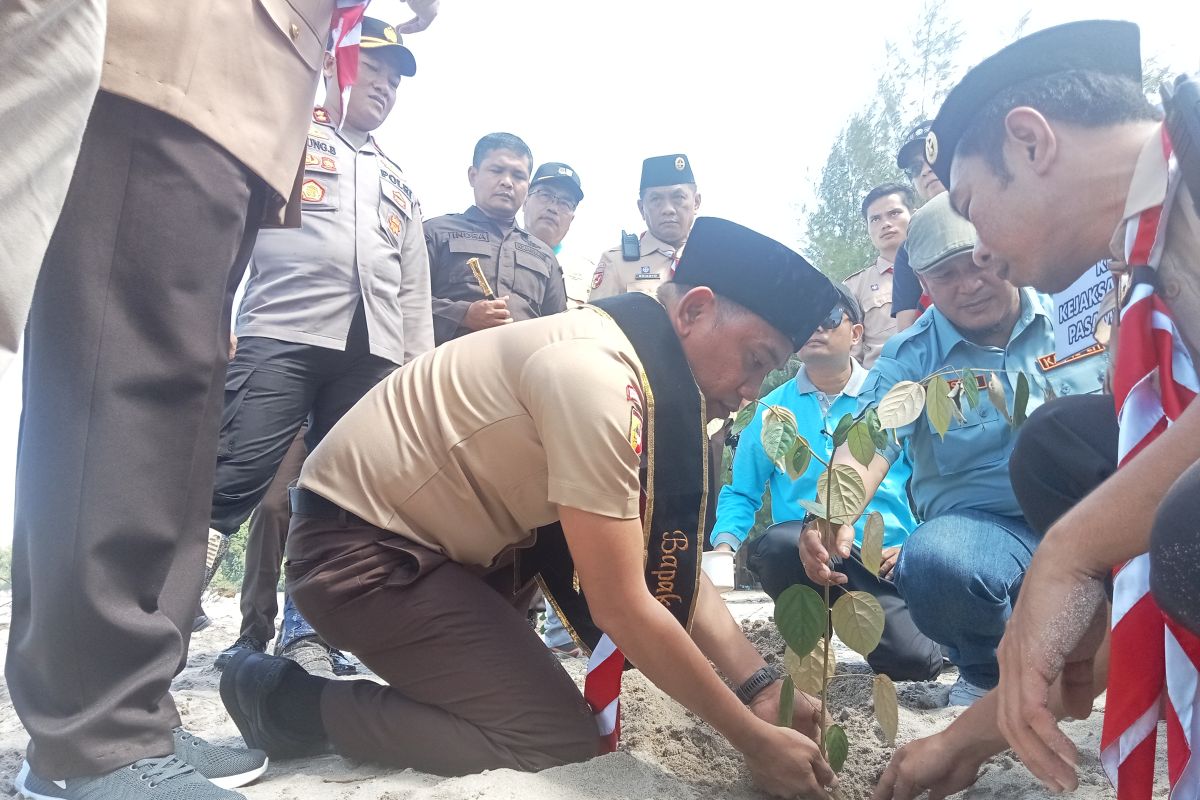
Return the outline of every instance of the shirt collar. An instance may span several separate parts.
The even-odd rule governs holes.
[[[1015,340],[1039,317],[1045,317],[1047,328],[1052,330],[1053,318],[1051,313],[1052,299],[1029,288],[1019,288],[1020,308],[1020,315],[1008,340],[1009,345]],[[939,358],[945,360],[953,348],[961,342],[966,342],[971,345],[965,338],[943,313],[935,306],[931,306],[930,316],[932,320],[931,326],[934,330],[939,350]]]
[[[893,262],[889,261],[881,255],[879,255],[876,260],[873,267],[878,274],[893,273],[894,266]]]
[[[489,225],[502,233],[506,233],[516,227],[515,218],[508,220],[506,224],[503,224],[490,217],[475,205],[471,205],[464,213],[464,216],[474,221]]]
[[[865,382],[868,372],[857,360],[851,357],[851,374],[846,384],[839,394],[851,397],[858,397]],[[794,379],[800,394],[813,394],[820,391],[812,382],[807,373],[807,366],[802,364],[799,371]]]
[[[1168,166],[1163,154],[1162,126],[1158,125],[1142,147],[1136,163],[1127,196],[1123,219],[1127,219],[1148,209],[1160,205],[1165,201],[1168,181]]]
[[[674,256],[676,249],[674,246],[661,241],[648,230],[642,234],[640,241],[640,255],[645,256],[657,251],[669,256]]]

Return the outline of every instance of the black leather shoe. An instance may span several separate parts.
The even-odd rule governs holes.
[[[289,659],[243,650],[235,655],[224,668],[220,684],[220,692],[223,703],[249,747],[265,751],[271,758],[282,759],[315,756],[331,752],[330,743],[323,733],[294,730],[277,722],[271,706],[289,703],[287,694],[277,692],[289,670],[307,675],[301,667]]]

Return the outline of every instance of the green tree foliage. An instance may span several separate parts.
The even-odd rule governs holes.
[[[860,208],[863,197],[874,186],[885,182],[906,180],[895,165],[895,155],[908,131],[919,121],[933,115],[956,79],[955,56],[963,37],[959,22],[947,13],[945,0],[930,0],[923,5],[904,45],[889,43],[876,90],[870,102],[850,118],[834,142],[818,181],[816,205],[806,219],[807,250],[814,263],[833,279],[841,280],[869,263],[876,255],[868,239]]]

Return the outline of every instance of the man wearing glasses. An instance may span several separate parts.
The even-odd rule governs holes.
[[[917,125],[910,133],[905,143],[897,153],[897,165],[909,178],[918,197],[924,203],[944,192],[945,188],[927,161],[925,154],[925,144],[932,122],[927,120]],[[896,321],[896,329],[901,332],[912,325],[929,304],[929,298],[925,295],[917,278],[910,265],[906,246],[902,246],[897,252],[894,264],[891,314]]]
[[[746,540],[763,501],[764,487],[769,485],[773,525],[761,536],[749,543],[747,565],[773,600],[795,583],[817,587],[806,577],[797,549],[806,509],[800,503],[816,496],[817,480],[824,467],[814,458],[805,473],[794,481],[768,458],[761,444],[762,416],[760,412],[741,435],[733,463],[732,481],[720,490],[712,542],[716,550],[738,550]],[[803,364],[795,378],[768,394],[761,402],[788,408],[795,415],[798,431],[826,462],[833,453],[831,434],[844,414],[854,414],[868,373],[851,355],[851,350],[862,338],[862,308],[844,286],[838,286],[839,301],[799,351]],[[940,672],[943,660],[939,646],[919,633],[890,576],[903,542],[916,525],[906,494],[911,469],[902,455],[892,466],[867,510],[881,513],[885,524],[885,565],[880,577],[871,573],[859,562],[863,520],[856,525],[854,557],[843,562],[850,583],[834,589],[834,598],[849,590],[870,592],[880,602],[887,618],[882,641],[867,659],[874,670],[898,680],[929,680]]]
[[[424,227],[430,267],[435,344],[440,344],[475,331],[565,311],[566,293],[562,270],[550,246],[516,224],[516,215],[526,200],[531,185],[532,153],[524,141],[510,133],[496,132],[486,135],[477,142],[467,176],[474,195],[474,204],[461,214],[449,214],[427,220]],[[469,264],[477,258],[480,272],[477,276]]]
[[[961,401],[961,414],[941,437],[924,414],[897,432],[899,442],[864,469],[843,445],[834,455],[834,462],[852,467],[862,476],[869,501],[902,452],[912,466],[910,492],[921,523],[903,545],[892,575],[919,631],[947,648],[961,675],[948,696],[951,705],[969,705],[998,683],[996,652],[1028,566],[1041,537],[1024,518],[1010,482],[1008,465],[1018,432],[987,399],[974,405]],[[1094,355],[1055,363],[1051,298],[1006,282],[995,260],[980,268],[972,259],[976,230],[952,209],[945,193],[931,200],[913,216],[907,240],[911,264],[934,305],[915,324],[889,341],[859,394],[859,411],[875,404],[899,381],[919,381],[945,368],[972,369],[986,388],[987,376],[994,374],[1004,389],[1009,410],[1022,373],[1029,384],[1028,412],[1054,397],[1101,392],[1107,362]],[[818,584],[847,585],[850,560],[831,568],[828,552],[811,526],[800,538],[800,554],[809,578]],[[836,555],[848,560],[856,531],[845,525],[837,534]]]
[[[622,246],[606,251],[601,257],[593,275],[588,300],[592,301],[629,292],[639,292],[654,295],[661,284],[670,280],[699,209],[701,200],[688,156],[680,153],[647,158],[643,163],[639,190],[638,209],[647,225],[647,230],[638,238],[623,232]]]
[[[568,299],[573,306],[585,303],[587,296],[587,282],[595,266],[588,260],[581,258],[563,257],[563,242],[573,222],[576,209],[584,195],[578,173],[566,163],[548,162],[539,167],[530,183],[530,189],[523,208],[523,220],[525,229],[550,247],[562,266]]]

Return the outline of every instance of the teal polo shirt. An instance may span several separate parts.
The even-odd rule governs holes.
[[[1024,372],[1031,386],[1027,414],[1045,402],[1047,385],[1058,397],[1102,392],[1108,359],[1104,352],[1089,354],[1055,363],[1052,298],[1027,288],[1020,290],[1020,316],[1005,347],[985,347],[968,342],[936,307],[931,307],[911,327],[889,340],[859,393],[859,410],[877,404],[897,381],[918,381],[945,367],[970,368],[985,377],[994,371],[1004,385],[1008,406],[1011,410],[1019,373]],[[981,390],[981,402],[975,409],[962,402],[965,423],[953,418],[943,441],[925,416],[896,432],[912,469],[911,491],[919,519],[927,520],[951,511],[973,510],[1009,517],[1023,516],[1009,480],[1008,461],[1018,435],[986,398],[986,391]],[[888,456],[894,459],[899,451],[893,447]]]
[[[804,474],[794,482],[767,458],[761,443],[762,417],[765,410],[760,405],[760,411],[740,436],[733,463],[731,483],[722,487],[718,499],[716,523],[711,538],[713,545],[725,543],[737,550],[745,540],[763,501],[764,489],[770,484],[772,518],[774,523],[802,519],[806,513],[799,500],[815,500],[817,480],[824,468],[814,458]],[[859,403],[859,394],[869,373],[854,360],[851,376],[840,395],[828,400],[828,411],[824,410],[820,393],[808,378],[804,366],[794,378],[768,394],[762,401],[767,405],[781,405],[792,411],[797,419],[798,433],[808,441],[816,454],[828,462],[833,452],[831,433],[843,415],[854,413]],[[907,497],[906,486],[911,472],[905,458],[901,456],[894,463],[867,510],[881,512],[885,527],[885,546],[900,546],[916,525]],[[861,545],[865,513],[856,526],[856,543]]]

